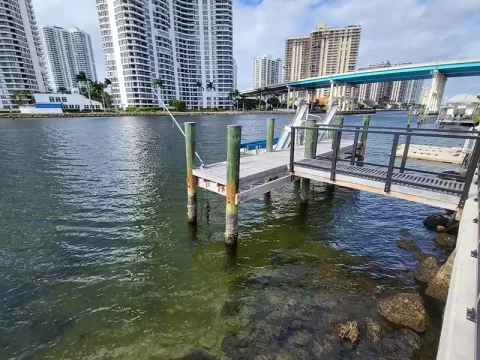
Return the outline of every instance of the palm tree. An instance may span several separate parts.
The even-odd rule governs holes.
[[[105,89],[108,89],[112,84],[111,80],[107,78],[105,78],[104,83]],[[116,102],[116,97],[112,95],[114,94],[112,93],[111,97],[113,101],[116,113],[118,113],[118,110]]]
[[[196,83],[196,85],[199,91],[202,92],[204,91],[204,87],[203,86],[202,81],[198,80]],[[200,104],[199,102],[198,107],[200,110]]]
[[[234,96],[236,100],[236,109],[238,112],[239,102],[238,104],[238,99],[239,99],[241,95],[238,89],[235,89],[234,92]]]
[[[86,88],[90,102],[90,108],[91,112],[93,112],[93,108],[92,104],[91,93],[90,84],[91,86],[91,80],[87,78],[86,74],[84,71],[80,71],[76,76],[76,80],[78,84],[83,84]]]
[[[213,92],[215,89],[214,85],[212,81],[208,81],[210,82],[207,82],[206,87],[207,90],[210,90],[211,94],[211,103],[212,105],[211,107],[213,110],[214,104]]]
[[[22,106],[28,104],[33,104],[34,102],[34,98],[30,91],[31,90],[15,90],[12,92],[11,99],[11,103],[15,105]]]
[[[239,96],[242,98],[243,102],[243,112],[245,112],[245,101],[246,95],[242,94]]]
[[[162,80],[158,78],[159,79],[155,78],[152,81],[154,85],[155,86],[159,88],[159,94],[156,95],[159,97],[160,103],[163,109],[165,110],[164,106],[162,89],[164,84]]]
[[[236,99],[236,95],[237,95],[235,90],[231,90],[228,95],[228,99],[232,100],[232,104],[231,107],[233,111],[233,109],[234,104],[233,103]],[[237,91],[238,93],[238,90]]]

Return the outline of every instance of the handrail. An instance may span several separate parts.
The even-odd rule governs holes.
[[[399,168],[399,173],[403,173],[406,169],[411,170],[404,165],[406,165],[408,146],[405,147],[400,168],[395,166],[398,144],[401,136],[406,136],[409,144],[411,136],[439,138],[470,139],[476,140],[472,152],[472,158],[466,174],[464,178],[465,180],[463,189],[451,189],[450,191],[460,195],[458,208],[462,210],[468,196],[468,192],[474,176],[475,170],[480,159],[480,134],[477,132],[473,133],[470,131],[463,135],[453,134],[446,134],[437,130],[437,134],[427,133],[414,133],[411,127],[401,128],[402,131],[394,131],[372,130],[368,128],[360,128],[359,126],[348,126],[320,125],[313,127],[291,126],[290,170],[294,175],[295,157],[295,134],[297,129],[314,130],[317,132],[327,130],[335,132],[333,139],[332,146],[333,154],[331,159],[330,180],[335,181],[337,170],[338,156],[340,149],[341,138],[343,132],[355,133],[354,147],[352,154],[351,165],[356,165],[359,163],[355,160],[358,143],[359,134],[364,133],[386,134],[393,135],[393,139],[389,159],[388,169],[385,177],[376,177],[381,181],[385,181],[385,185],[384,192],[389,193],[391,189],[391,185],[393,181],[400,183],[407,183],[410,181],[393,177],[395,170]],[[420,183],[416,185],[438,190],[442,190],[442,186]],[[343,169],[342,172],[349,173],[354,176],[355,171]],[[355,127],[355,129],[350,129],[351,127]],[[383,166],[378,164],[371,164],[376,165]]]
[[[415,128],[409,128],[413,131],[426,132],[436,132],[457,133],[466,133],[479,132],[476,130],[456,130],[452,131],[452,130],[441,129],[437,129]],[[400,130],[404,130],[410,127],[400,127],[378,126],[370,126],[369,124],[368,128],[371,129],[385,129]],[[343,128],[355,128],[361,125],[343,125]],[[339,125],[333,124],[334,125],[328,125],[331,126],[340,127]]]
[[[337,127],[338,126],[322,125],[321,124],[314,127],[301,127],[299,126],[291,127],[296,129],[311,130],[317,130],[317,131],[325,129],[332,131],[337,131],[355,133],[355,132],[366,133],[382,134],[410,136],[427,137],[442,138],[465,139],[474,139],[472,140],[480,139],[480,133],[473,133],[469,132],[470,136],[462,135],[436,134],[422,134],[405,131],[400,132],[388,131],[373,130],[365,129],[353,130],[341,128]]]

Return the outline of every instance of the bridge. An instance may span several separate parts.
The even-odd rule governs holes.
[[[447,79],[450,78],[461,77],[480,76],[480,59],[471,59],[412,64],[400,65],[378,69],[370,69],[352,72],[303,79],[282,84],[275,85],[264,88],[241,91],[241,94],[248,96],[255,96],[267,92],[285,92],[290,93],[291,90],[308,90],[326,88],[330,88],[330,92],[335,98],[338,86],[349,85],[353,86],[361,84],[407,80],[428,79],[432,78],[432,82],[427,107],[431,113],[438,113],[440,108]]]

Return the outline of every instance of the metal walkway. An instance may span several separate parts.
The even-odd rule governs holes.
[[[388,175],[388,171],[383,170],[371,167],[364,167],[340,163],[336,164],[336,180],[330,180],[332,161],[317,159],[304,159],[294,163],[294,170],[292,174],[296,176],[324,182],[337,184],[352,188],[358,189],[429,205],[452,210],[456,209],[460,201],[460,197],[463,191],[464,184],[453,180],[447,180],[410,173],[393,173],[391,179],[392,186],[387,194],[384,190]]]
[[[372,126],[367,129],[363,129],[357,126],[344,126],[320,125],[316,127],[292,127],[291,138],[294,145],[297,129],[316,134],[328,130],[335,133],[332,146],[333,150],[330,157],[314,154],[313,158],[296,160],[295,147],[290,148],[290,171],[293,176],[324,182],[398,198],[451,210],[463,209],[475,171],[475,165],[470,165],[465,176],[456,176],[451,180],[444,180],[438,177],[442,174],[424,169],[406,167],[407,157],[412,137],[433,138],[446,138],[472,141],[473,147],[468,149],[471,159],[470,164],[477,164],[480,158],[480,138],[477,131],[450,131],[438,129],[423,129],[376,127]],[[345,132],[354,134],[353,148],[356,149],[360,136],[365,138],[371,133],[389,135],[393,137],[388,165],[358,161],[354,155],[350,160],[343,160],[339,158],[339,145]],[[396,166],[397,151],[400,137],[406,138],[400,166]]]

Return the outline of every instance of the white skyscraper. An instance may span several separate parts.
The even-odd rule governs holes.
[[[253,58],[252,63],[253,69],[252,73],[253,81],[253,88],[257,88],[264,87],[281,83],[282,77],[282,60],[279,58],[274,59],[269,55],[262,56]]]
[[[1,21],[0,32],[0,108],[8,108],[11,104],[11,96],[13,91],[18,90],[23,90],[33,92],[46,92],[46,76],[43,62],[41,45],[37,25],[32,6],[31,0],[0,0],[0,17]]]
[[[43,26],[41,29],[41,37],[45,56],[49,86],[55,93],[60,88],[72,89],[77,87],[76,76],[79,72],[83,71],[90,80],[97,81],[97,77],[90,35],[83,31],[77,28],[66,29],[53,26]]]
[[[113,81],[112,92],[118,104],[125,106],[158,106],[159,102],[152,90],[152,78],[159,78],[163,81],[162,95],[165,102],[171,99],[180,99],[186,101],[188,108],[211,107],[229,108],[231,103],[228,96],[234,85],[233,34],[232,0],[97,0],[97,8],[107,71],[107,77]],[[209,83],[213,84],[214,90],[206,88]]]

